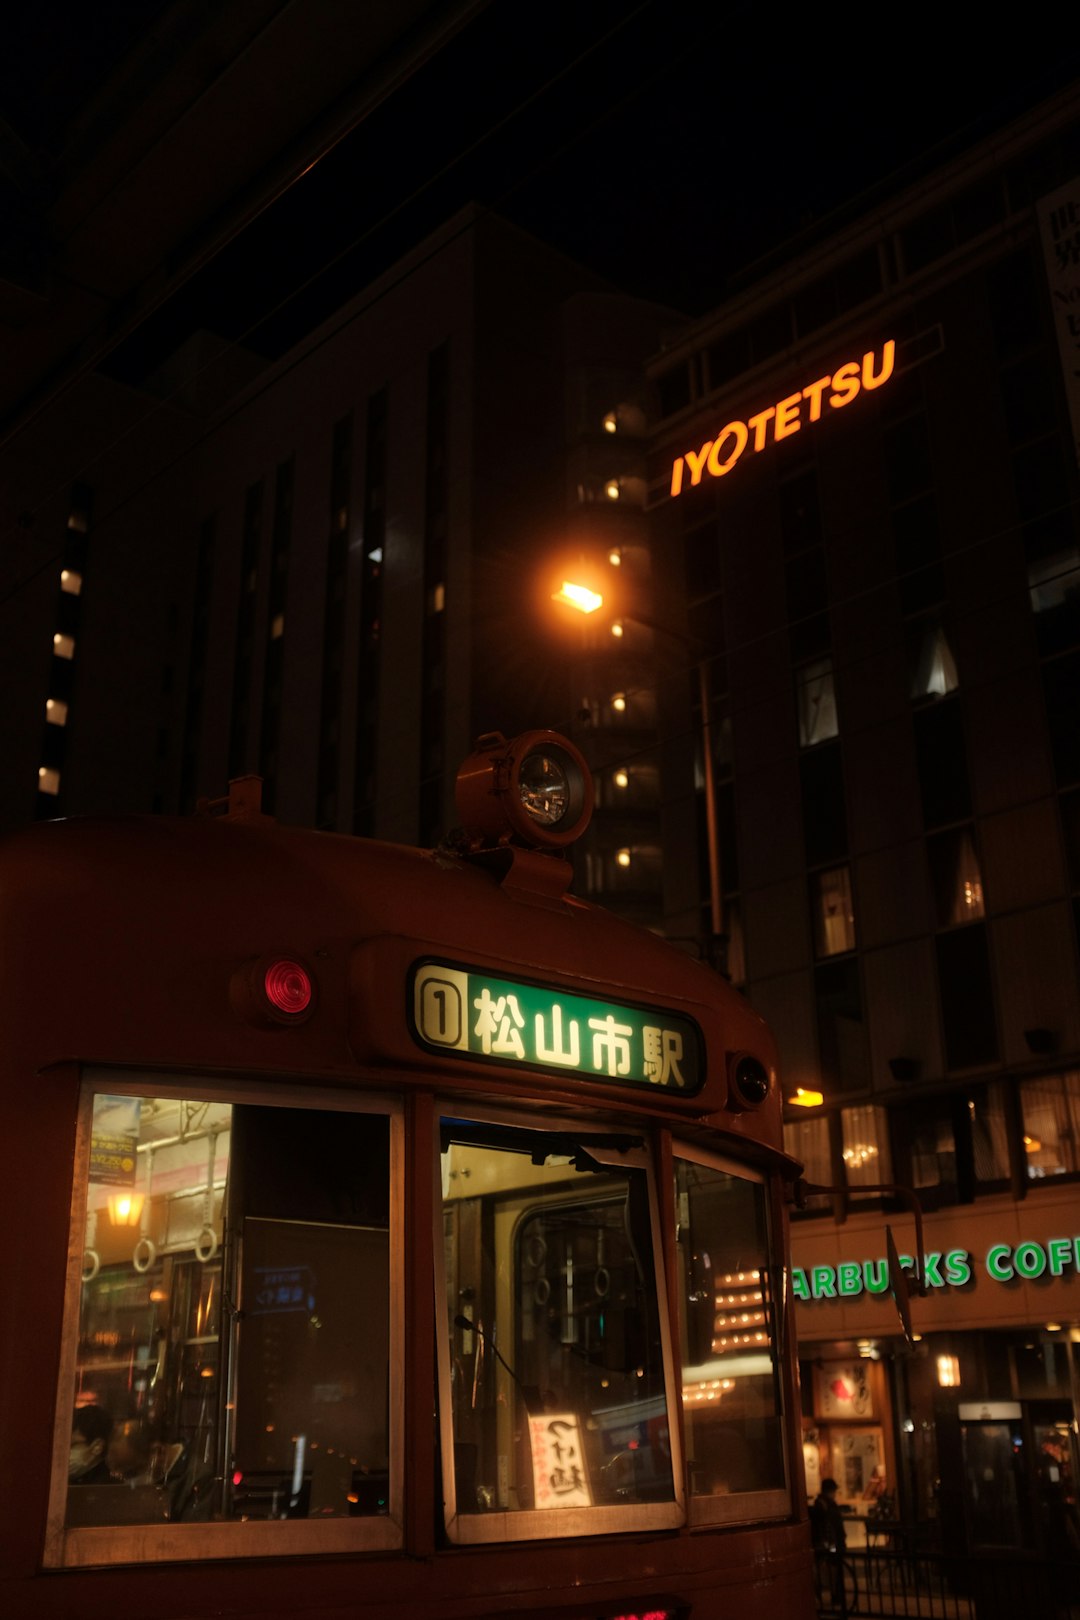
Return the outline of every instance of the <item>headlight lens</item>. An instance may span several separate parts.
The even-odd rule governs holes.
[[[521,764],[518,779],[518,787],[521,804],[532,819],[541,825],[552,826],[560,822],[566,814],[571,801],[571,787],[566,767],[550,753],[538,752],[528,756]]]

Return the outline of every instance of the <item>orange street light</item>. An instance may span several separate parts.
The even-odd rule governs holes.
[[[566,604],[585,614],[593,613],[603,605],[603,596],[581,584],[570,581],[563,581],[558,592],[552,593],[552,600]]]

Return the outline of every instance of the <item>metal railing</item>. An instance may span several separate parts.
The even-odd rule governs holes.
[[[835,1553],[821,1551],[815,1555],[816,1608],[822,1620],[848,1620],[849,1615],[884,1620],[1032,1620],[1080,1620],[1080,1560],[1049,1560],[1030,1553],[989,1551],[965,1556],[872,1546]]]

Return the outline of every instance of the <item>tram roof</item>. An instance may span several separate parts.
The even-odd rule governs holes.
[[[37,824],[0,839],[0,948],[9,966],[7,1000],[56,1061],[193,1063],[238,1068],[292,1066],[287,1036],[303,1032],[303,1062],[317,1072],[355,1071],[356,1060],[425,1066],[425,1056],[407,1038],[400,1048],[374,1037],[366,1054],[357,1054],[357,1018],[346,1010],[366,989],[368,1009],[381,997],[400,1026],[408,964],[426,954],[515,980],[558,986],[569,992],[671,1009],[700,1024],[716,1080],[724,1052],[741,1049],[759,1056],[774,1073],[773,1096],[765,1110],[733,1122],[738,1133],[780,1144],[775,1051],[763,1021],[722,977],[661,938],[569,893],[558,893],[567,866],[562,857],[523,851],[481,858],[285,826],[260,813],[174,817],[75,818]],[[324,1012],[300,1032],[246,1027],[228,1006],[228,983],[238,963],[273,952],[298,957],[313,967]],[[708,1082],[693,1111],[700,1115],[723,1107],[727,1090]],[[610,1101],[634,1106],[635,1099],[621,1093]]]

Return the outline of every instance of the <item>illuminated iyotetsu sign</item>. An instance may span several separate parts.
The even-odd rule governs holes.
[[[817,423],[825,411],[841,409],[854,401],[860,393],[882,387],[893,374],[895,362],[895,340],[885,342],[879,358],[872,349],[859,360],[850,361],[746,419],[727,422],[714,437],[677,457],[672,466],[670,494],[677,497],[685,488],[699,485],[705,476],[720,478],[734,468],[748,448],[755,454],[770,444],[799,432],[805,423]]]
[[[989,1246],[982,1263],[987,1279],[1000,1284],[1043,1278],[1061,1278],[1080,1273],[1080,1235],[1050,1238],[1047,1242],[1026,1241],[1014,1246],[1000,1243]],[[871,1260],[843,1262],[837,1265],[819,1265],[792,1268],[792,1290],[796,1300],[806,1301],[887,1294],[889,1287],[888,1260],[880,1258]],[[963,1287],[976,1280],[975,1258],[966,1250],[955,1249],[945,1252],[928,1251],[923,1257],[923,1277],[928,1289]],[[915,1264],[910,1256],[899,1255],[901,1267],[910,1274]]]

